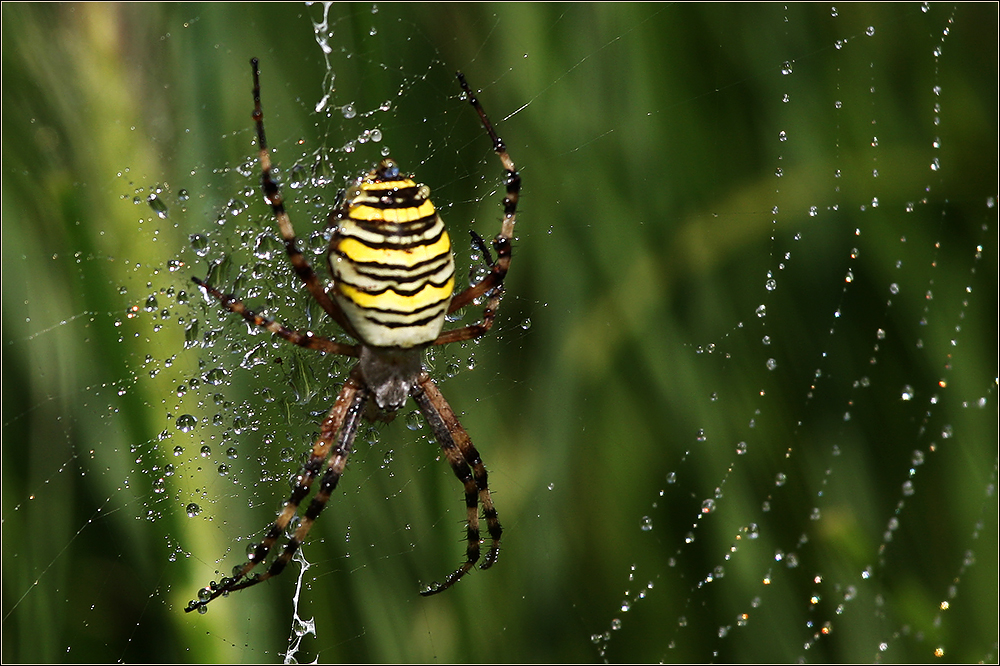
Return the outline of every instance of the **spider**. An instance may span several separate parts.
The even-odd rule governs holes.
[[[479,503],[492,543],[479,568],[488,569],[498,560],[502,530],[489,490],[487,470],[474,444],[420,360],[423,348],[479,338],[489,331],[495,319],[512,254],[511,249],[521,176],[461,71],[456,74],[465,99],[474,107],[504,168],[506,185],[501,231],[491,243],[497,255],[494,260],[481,237],[471,233],[490,269],[483,279],[454,294],[454,262],[449,237],[429,197],[429,189],[402,172],[395,161],[387,157],[341,192],[327,222],[332,231],[326,260],[333,283],[327,288],[302,254],[278,185],[265,138],[258,59],[252,58],[254,120],[258,142],[263,194],[278,224],[290,262],[312,297],[357,344],[347,344],[293,329],[250,311],[239,299],[193,277],[193,282],[228,310],[295,345],[326,353],[358,358],[320,428],[320,432],[285,504],[244,564],[235,566],[231,575],[202,589],[184,610],[206,612],[208,603],[220,596],[258,584],[282,572],[324,508],[343,473],[361,418],[389,420],[412,397],[465,490],[467,559],[441,582],[435,582],[420,592],[424,597],[442,592],[457,583],[480,559]],[[250,573],[263,562],[292,521],[317,476],[320,485],[283,549],[263,573]],[[478,323],[442,332],[445,316],[485,298],[483,317]]]

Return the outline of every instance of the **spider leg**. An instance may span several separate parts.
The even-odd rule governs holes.
[[[360,376],[360,371],[356,368],[345,383],[328,415],[321,424],[320,434],[288,500],[246,563],[233,569],[233,576],[225,578],[199,593],[199,600],[193,601],[185,608],[186,612],[205,609],[208,603],[220,596],[253,586],[281,573],[302,543],[336,487],[345,467],[369,393]],[[249,576],[250,572],[266,559],[274,545],[297,514],[300,505],[325,462],[327,468],[320,481],[319,489],[311,501],[294,533],[280,554],[263,574]]]
[[[479,502],[483,507],[483,514],[493,543],[480,568],[487,569],[498,560],[502,530],[489,490],[487,471],[476,448],[451,408],[427,372],[421,374],[411,394],[439,443],[455,474],[464,483],[467,512],[467,542],[466,561],[440,584],[436,582],[420,593],[425,597],[444,591],[456,583],[474,566],[480,557]]]
[[[270,205],[284,241],[286,252],[295,271],[304,283],[312,296],[343,330],[356,339],[359,339],[356,333],[340,307],[327,293],[316,273],[298,248],[297,238],[290,219],[285,209],[280,189],[271,175],[275,170],[271,162],[263,124],[263,114],[260,97],[259,63],[257,58],[252,58],[254,110],[252,116],[256,126],[259,150],[259,159],[262,170],[262,188],[265,201]]]
[[[252,312],[238,299],[234,295],[224,294],[198,278],[191,278],[195,283],[209,294],[221,302],[224,307],[233,312],[240,315],[250,323],[267,330],[292,343],[302,347],[317,350],[322,352],[356,357],[360,355],[360,349],[355,345],[348,345],[336,342],[324,337],[311,335],[311,332],[303,333],[289,328],[273,320],[268,319]]]
[[[488,292],[488,299],[484,308],[483,317],[479,322],[460,328],[443,332],[433,341],[431,345],[442,345],[477,338],[487,333],[492,327],[504,291],[502,282]],[[496,263],[493,259],[488,248],[482,238],[474,231],[470,231],[472,241],[476,248],[483,256],[485,263],[492,269]]]
[[[485,334],[491,329],[495,319],[503,293],[503,287],[502,283],[492,289],[484,307],[482,319],[478,322],[464,327],[443,332],[430,344],[434,345],[441,345],[478,338]]]
[[[497,253],[496,261],[492,262],[490,272],[478,283],[469,287],[453,297],[447,312],[451,313],[467,305],[477,298],[501,285],[507,273],[511,259],[511,246],[521,183],[521,179],[514,163],[508,153],[504,143],[495,130],[462,73],[458,72],[457,77],[467,99],[476,111],[493,142],[494,150],[500,159],[505,173],[506,194],[503,202],[504,216],[500,233],[493,239],[493,246]],[[487,328],[469,337],[476,337],[486,332]]]

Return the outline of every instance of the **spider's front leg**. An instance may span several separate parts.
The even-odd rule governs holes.
[[[435,583],[420,593],[425,597],[444,591],[456,583],[474,566],[480,557],[479,502],[483,507],[483,514],[493,543],[480,568],[487,569],[498,560],[502,530],[489,490],[487,470],[469,436],[430,376],[425,371],[420,376],[411,393],[455,473],[464,486],[467,511],[467,546],[466,561],[441,583]]]
[[[478,283],[473,285],[454,297],[449,308],[449,313],[457,310],[501,284],[508,270],[511,259],[511,246],[521,183],[520,175],[502,140],[497,134],[483,108],[461,72],[457,72],[457,77],[467,101],[474,107],[493,143],[494,151],[501,161],[505,174],[506,195],[503,202],[504,216],[500,232],[492,242],[498,258],[492,263],[491,272]]]
[[[241,316],[251,324],[267,330],[287,341],[302,347],[328,353],[356,357],[360,355],[359,346],[340,343],[321,336],[314,335],[310,332],[303,333],[289,328],[280,323],[257,314],[247,308],[241,300],[230,294],[225,294],[194,276],[191,280],[207,293],[218,300],[227,309]]]
[[[259,62],[257,58],[252,58],[254,110],[252,116],[256,129],[258,139],[259,159],[262,171],[261,182],[265,201],[270,205],[282,236],[288,257],[295,271],[306,286],[311,295],[341,328],[354,338],[359,338],[339,306],[327,293],[321,281],[298,247],[298,242],[293,226],[285,208],[281,191],[272,174],[275,170],[272,164],[265,133],[260,93],[259,70]]]
[[[365,386],[357,368],[351,374],[340,392],[333,407],[321,425],[320,434],[288,500],[260,543],[256,545],[247,562],[234,568],[233,575],[202,589],[198,599],[190,602],[185,611],[206,612],[208,603],[220,596],[256,585],[282,572],[307,535],[335,488],[344,470],[370,392]],[[313,482],[320,472],[326,462],[326,470],[321,479],[319,488],[281,553],[263,574],[250,576],[250,572],[265,560],[273,547],[297,514],[299,505],[308,493]]]
[[[521,184],[520,175],[502,140],[497,134],[484,110],[460,71],[457,76],[467,101],[474,107],[493,143],[494,151],[501,161],[505,174],[506,193],[503,202],[504,215],[500,232],[493,240],[492,244],[497,255],[495,260],[490,262],[490,271],[484,278],[453,297],[448,308],[449,315],[484,295],[489,295],[484,311],[483,319],[478,323],[443,333],[432,344],[437,345],[477,338],[489,331],[492,326],[502,294],[502,286],[511,262],[513,234]]]

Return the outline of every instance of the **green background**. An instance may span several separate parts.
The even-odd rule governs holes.
[[[297,659],[329,661],[930,661],[997,660],[997,207],[997,6],[976,5],[431,5],[333,5],[328,69],[311,29],[323,6],[214,4],[3,4],[3,661],[278,661],[286,648],[296,567],[269,584],[214,602],[205,616],[181,612],[200,587],[241,561],[247,538],[264,528],[344,375],[344,366],[253,334],[191,289],[191,275],[211,280],[295,326],[337,335],[296,288],[259,197],[250,113],[249,56],[260,56],[269,136],[289,186],[308,174],[314,182],[288,195],[299,235],[316,252],[334,189],[377,159],[382,146],[432,189],[467,271],[469,228],[488,238],[498,229],[500,167],[472,111],[459,98],[453,70],[463,68],[521,169],[524,182],[513,265],[496,331],[481,343],[435,354],[434,373],[483,455],[506,533],[500,563],[430,600],[417,596],[418,585],[447,574],[463,557],[461,488],[427,436],[408,418],[364,431],[341,486],[311,535],[300,615],[318,621]],[[332,83],[335,108],[353,102],[361,117],[314,111]],[[384,139],[339,150],[362,131],[376,126]],[[146,201],[155,193],[168,212],[162,219]]]

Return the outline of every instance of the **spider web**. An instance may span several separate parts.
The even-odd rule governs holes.
[[[3,5],[3,497],[4,661],[917,661],[997,661],[997,133],[996,5],[545,6],[230,6],[200,7]],[[205,278],[294,327],[340,336],[299,286],[258,190],[248,59],[260,56],[265,119],[293,222],[313,265],[323,267],[325,219],[336,188],[388,152],[429,187],[454,239],[460,276],[480,269],[468,231],[490,238],[500,225],[499,165],[452,75],[463,68],[525,178],[513,261],[499,323],[483,342],[436,350],[427,362],[485,458],[506,538],[500,562],[436,598],[419,598],[420,585],[447,574],[463,556],[461,488],[415,413],[362,429],[349,468],[294,566],[267,584],[214,601],[205,615],[181,612],[200,587],[230,571],[269,524],[349,365],[277,341],[202,298],[189,277]]]

